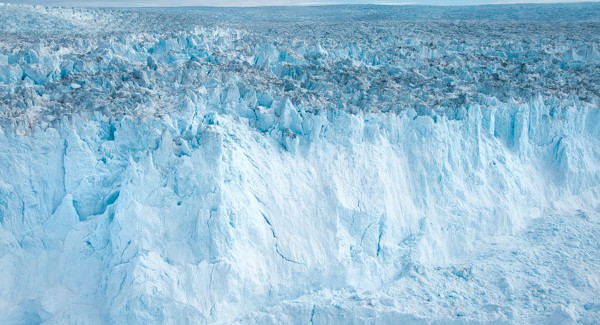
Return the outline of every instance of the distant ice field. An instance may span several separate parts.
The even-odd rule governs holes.
[[[3,39],[0,45],[0,78],[2,115],[29,106],[22,103],[30,95],[21,95],[23,88],[36,90],[34,96],[44,108],[57,112],[76,102],[74,109],[105,107],[117,111],[134,108],[141,99],[130,98],[129,93],[143,94],[148,107],[178,98],[173,90],[179,88],[201,88],[209,92],[218,87],[236,86],[243,98],[249,86],[259,96],[270,98],[283,96],[307,110],[335,108],[350,111],[401,111],[411,108],[421,111],[441,112],[466,106],[469,102],[510,101],[524,102],[539,94],[560,99],[571,97],[597,104],[600,87],[598,32],[600,12],[598,4],[532,5],[462,7],[418,7],[361,6],[248,8],[126,9],[83,10],[3,5],[1,14]],[[66,91],[73,83],[82,85],[79,91]],[[270,105],[268,99],[248,108]],[[116,91],[117,86],[127,87],[129,91]]]
[[[575,4],[478,6],[471,7],[361,6],[233,8],[108,8],[86,9],[0,4],[0,324],[599,324],[600,315],[600,3]]]

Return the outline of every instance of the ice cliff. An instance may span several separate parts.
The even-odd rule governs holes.
[[[588,16],[600,11],[598,4],[531,6],[525,15],[518,6],[447,9],[412,7],[415,18],[396,8],[369,7],[302,8],[292,22],[285,9],[94,10],[1,5],[0,74],[0,321],[11,324],[268,323],[402,323],[406,324],[525,323],[594,323],[600,316],[600,173],[599,22]],[[544,18],[558,10],[567,12],[552,32]],[[442,15],[436,22],[419,20]]]

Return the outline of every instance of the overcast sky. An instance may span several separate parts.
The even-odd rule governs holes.
[[[265,5],[269,6],[286,5],[315,5],[338,4],[382,4],[393,5],[416,4],[441,5],[461,5],[484,4],[513,3],[541,3],[564,2],[581,2],[581,0],[185,0],[179,1],[157,0],[45,0],[0,0],[2,2],[53,5],[76,6],[122,6],[126,7],[131,6],[235,6],[261,6]]]

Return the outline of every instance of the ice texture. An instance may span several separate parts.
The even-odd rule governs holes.
[[[245,324],[348,323],[455,324],[494,323],[598,324],[600,306],[600,4],[486,6],[453,8],[356,6],[290,8],[80,9],[0,4],[0,304],[1,324]]]

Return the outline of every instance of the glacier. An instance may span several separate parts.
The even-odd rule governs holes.
[[[600,310],[600,4],[576,4],[437,7],[335,6],[331,7],[86,9],[0,4],[0,166],[0,322],[7,324],[223,324],[338,323],[465,324],[494,323],[598,324]]]

